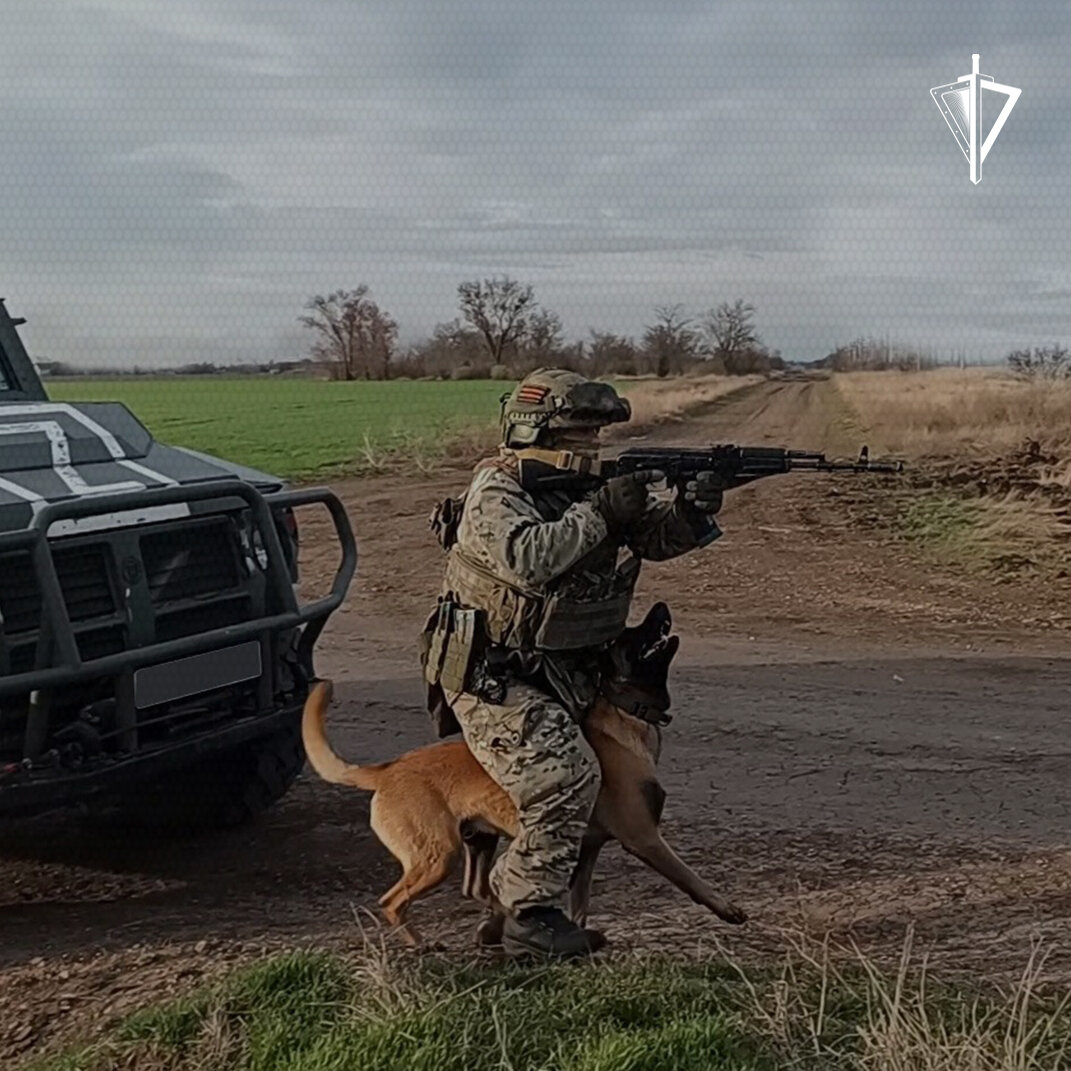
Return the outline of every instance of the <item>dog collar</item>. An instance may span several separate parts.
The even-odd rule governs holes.
[[[651,697],[638,689],[627,685],[622,686],[604,679],[601,686],[602,694],[615,706],[632,716],[658,727],[666,727],[672,720],[672,716],[668,711],[668,707],[660,702],[653,701]]]

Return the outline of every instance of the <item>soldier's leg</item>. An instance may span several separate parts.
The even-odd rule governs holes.
[[[492,870],[491,886],[499,902],[511,915],[533,907],[565,908],[569,884],[600,785],[600,770],[596,756],[574,720],[565,709],[535,688],[519,685],[512,687],[501,705],[484,703],[466,694],[453,705],[470,750],[493,779],[509,794],[518,810],[518,833]]]

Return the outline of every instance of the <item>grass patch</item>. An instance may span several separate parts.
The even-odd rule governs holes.
[[[983,505],[977,500],[965,500],[950,496],[933,494],[920,497],[908,502],[900,515],[900,523],[904,536],[912,541],[929,545],[951,552],[960,550],[977,534],[984,516]]]
[[[1071,383],[1040,383],[1017,381],[1000,370],[945,369],[924,373],[850,373],[834,375],[834,382],[852,409],[874,450],[912,458],[907,477],[918,497],[899,513],[898,524],[904,535],[946,560],[972,568],[1001,573],[1032,573],[1045,577],[1067,577],[1071,564]]]
[[[897,519],[899,530],[904,537],[935,557],[973,571],[1015,574],[1028,573],[1051,577],[1067,575],[1069,530],[1064,511],[1050,507],[1034,498],[1011,494],[965,498],[952,493],[924,492],[902,504]]]
[[[40,1071],[96,1071],[116,1067],[252,1071],[523,1071],[782,1071],[788,1067],[812,1071],[1048,1071],[1066,1067],[1071,1021],[1066,1002],[1037,996],[1043,958],[1033,959],[1012,993],[982,993],[936,984],[912,959],[909,940],[899,966],[886,973],[857,954],[837,959],[826,945],[790,944],[780,969],[746,970],[721,957],[688,963],[658,958],[628,958],[593,964],[526,967],[513,964],[464,965],[372,950],[345,960],[317,954],[291,953],[236,972],[219,985],[176,1003],[135,1015],[102,1040],[34,1065]]]

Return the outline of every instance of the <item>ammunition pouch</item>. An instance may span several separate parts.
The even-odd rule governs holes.
[[[505,696],[505,683],[491,675],[487,662],[487,632],[482,610],[463,608],[450,594],[439,598],[437,607],[429,617],[421,637],[421,661],[427,692],[427,708],[440,738],[461,731],[450,704],[450,699],[462,693],[474,694],[490,702],[501,702]]]
[[[470,689],[472,669],[478,649],[483,645],[484,635],[480,620],[480,610],[464,609],[448,595],[439,599],[437,610],[429,619],[425,632],[427,638],[427,653],[424,665],[425,680],[429,683],[439,683],[447,694],[459,694]]]

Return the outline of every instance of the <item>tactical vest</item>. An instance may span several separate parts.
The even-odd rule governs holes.
[[[614,640],[625,627],[639,570],[639,560],[632,558],[612,572],[602,586],[610,589],[595,595],[586,595],[571,579],[571,570],[540,590],[524,587],[503,579],[468,556],[455,544],[449,551],[444,580],[444,590],[451,593],[460,605],[482,610],[488,638],[492,644],[514,649],[547,651],[576,649],[599,646]]]
[[[573,650],[599,646],[615,640],[626,624],[641,563],[635,555],[617,567],[618,547],[606,542],[541,589],[525,587],[504,579],[463,551],[457,541],[466,495],[440,502],[433,513],[430,525],[448,555],[442,591],[461,605],[481,610],[488,639],[494,645],[529,651]],[[566,495],[551,494],[537,499],[537,507],[547,520],[556,519],[573,501]],[[489,463],[515,477],[508,463],[495,460]]]

